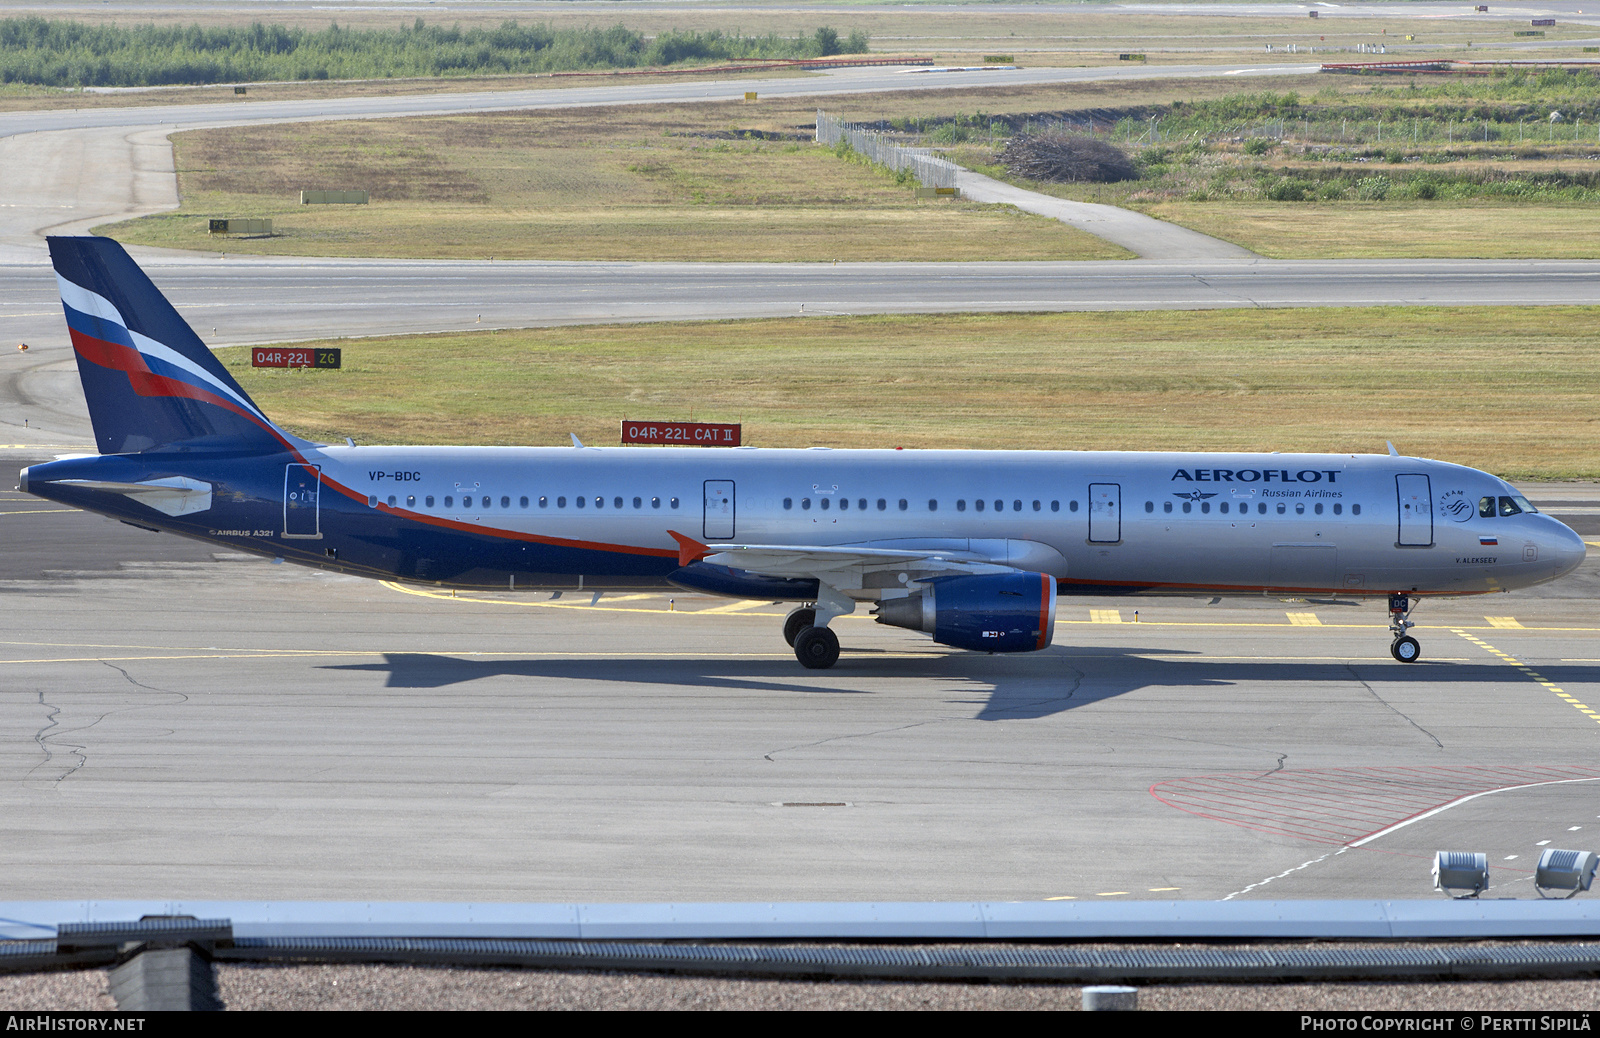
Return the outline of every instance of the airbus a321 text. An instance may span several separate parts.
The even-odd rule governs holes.
[[[99,452],[31,466],[22,472],[21,490],[149,528],[339,572],[458,588],[596,593],[674,587],[730,597],[796,602],[782,631],[805,667],[826,669],[840,654],[831,621],[871,602],[878,622],[924,632],[942,644],[989,653],[1035,651],[1051,645],[1058,595],[1357,596],[1387,600],[1396,660],[1419,658],[1409,613],[1419,597],[1508,591],[1550,581],[1576,568],[1585,556],[1583,540],[1495,476],[1459,465],[1394,455],[882,450],[622,447],[383,447],[311,443],[284,431],[265,416],[120,246],[109,239],[56,237],[49,244]]]

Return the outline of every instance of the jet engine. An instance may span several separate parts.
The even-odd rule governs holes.
[[[875,612],[876,622],[928,633],[938,642],[964,649],[994,652],[1019,652],[1043,649],[1051,643],[1055,618],[1056,582],[1053,576],[1035,572],[938,577],[922,581],[922,589],[906,597],[881,601]]]

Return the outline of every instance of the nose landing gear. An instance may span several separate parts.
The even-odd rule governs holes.
[[[1391,594],[1389,598],[1390,628],[1394,635],[1394,640],[1391,646],[1391,655],[1398,661],[1404,663],[1416,662],[1420,657],[1420,643],[1405,632],[1415,624],[1408,618],[1414,606],[1406,594]]]

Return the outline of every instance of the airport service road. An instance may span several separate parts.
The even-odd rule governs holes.
[[[1531,897],[1527,874],[1542,845],[1594,848],[1600,728],[1589,708],[1600,695],[1592,567],[1548,593],[1425,605],[1417,614],[1427,662],[1405,667],[1388,659],[1380,605],[1064,600],[1053,649],[1015,658],[955,652],[860,618],[839,621],[846,657],[830,672],[802,671],[778,638],[781,607],[679,596],[550,603],[535,596],[421,594],[234,556],[6,492],[1,494],[0,805],[8,824],[0,860],[12,896],[570,900],[1353,897],[1427,897],[1430,856],[1437,848],[1487,851],[1500,895]],[[1592,489],[1557,488],[1566,508],[1600,508]],[[1453,801],[1458,805],[1366,841],[1374,833]]]

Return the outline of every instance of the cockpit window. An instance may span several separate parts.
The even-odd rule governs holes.
[[[1493,518],[1496,514],[1496,502],[1494,496],[1485,496],[1480,499],[1478,506],[1478,514],[1480,518]]]
[[[1513,497],[1505,496],[1499,497],[1499,515],[1503,517],[1513,516],[1521,513],[1523,510]]]
[[[1527,499],[1519,495],[1515,495],[1511,498],[1520,508],[1522,512],[1531,513],[1538,513],[1539,510]]]

